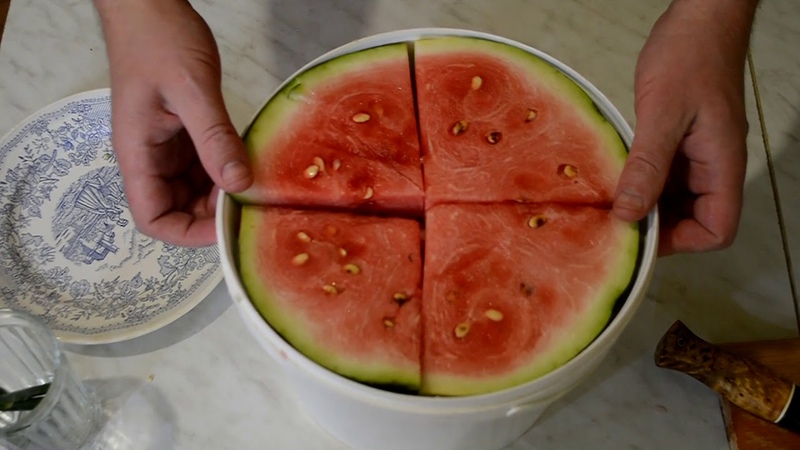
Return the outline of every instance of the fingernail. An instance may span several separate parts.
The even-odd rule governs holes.
[[[248,168],[240,161],[236,160],[227,163],[223,168],[222,173],[222,178],[228,189],[236,189],[238,184],[239,184],[243,181],[247,181],[250,175]]]
[[[633,191],[625,190],[620,193],[616,199],[615,205],[624,209],[635,211],[642,211],[644,207],[644,201],[641,195]]]

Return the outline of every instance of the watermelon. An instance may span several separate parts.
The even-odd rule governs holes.
[[[369,385],[429,396],[460,396],[482,394],[513,387],[546,374],[575,357],[604,329],[635,273],[640,244],[638,225],[619,221],[609,207],[627,152],[625,144],[582,89],[544,60],[508,45],[477,38],[435,37],[408,44],[392,44],[348,54],[317,65],[293,78],[269,101],[247,131],[245,140],[256,176],[251,189],[232,196],[242,204],[238,261],[241,281],[256,308],[273,329],[309,359],[338,374]]]
[[[247,204],[242,208],[239,242],[240,273],[249,297],[260,314],[294,347],[324,367],[358,381],[379,386],[415,390],[420,386],[420,288],[421,266],[419,221],[403,218],[380,218],[349,213],[291,209]]]
[[[421,214],[423,206],[423,186],[418,135],[414,110],[410,65],[407,44],[393,44],[339,57],[314,67],[291,80],[265,105],[247,131],[245,141],[254,171],[254,181],[250,189],[232,196],[243,203],[295,206],[318,206],[368,210],[391,210],[405,214]]]
[[[423,393],[434,395],[464,395],[485,393],[522,383],[546,373],[565,363],[591,342],[609,320],[616,300],[626,288],[633,273],[639,244],[637,227],[616,218],[610,210],[583,206],[508,204],[452,204],[435,206],[427,211],[423,305]]]
[[[576,84],[547,62],[516,47],[479,38],[440,37],[421,40],[415,44],[414,56],[427,207],[450,202],[491,202],[511,200],[525,202],[610,203],[627,154],[626,147],[613,127],[596,108],[590,97]]]

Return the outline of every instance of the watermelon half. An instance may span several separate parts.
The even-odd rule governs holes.
[[[399,388],[422,395],[457,396],[482,394],[513,387],[547,374],[575,357],[601,333],[636,274],[640,243],[638,225],[619,221],[609,207],[628,149],[582,88],[545,61],[510,45],[478,38],[438,37],[362,50],[317,65],[293,78],[267,103],[244,136],[256,175],[252,189],[232,196],[243,205],[238,241],[240,280],[260,315],[290,344],[314,362],[345,377],[374,386]]]

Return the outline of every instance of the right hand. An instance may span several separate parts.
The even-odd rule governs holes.
[[[661,220],[659,255],[700,252],[722,249],[732,244],[738,231],[747,161],[746,138],[748,131],[744,100],[744,68],[749,37],[757,2],[753,0],[705,0],[701,1],[673,0],[669,8],[655,24],[638,58],[635,83],[636,132],[630,153],[620,180],[613,210],[621,219],[633,221],[643,218],[658,201]]]
[[[140,231],[156,239],[182,246],[205,246],[216,242],[214,219],[218,189],[237,193],[249,187],[252,181],[245,148],[226,111],[222,95],[220,59],[213,36],[208,26],[186,0],[94,0],[102,20],[110,66],[112,97],[112,116],[113,142],[134,222]]]

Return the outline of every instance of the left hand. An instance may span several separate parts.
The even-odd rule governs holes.
[[[204,246],[216,243],[215,208],[219,189],[236,192],[246,189],[252,182],[245,146],[231,122],[222,97],[220,59],[211,30],[186,0],[94,0],[102,19],[111,72],[113,142],[131,212],[138,229],[148,236],[180,246]]]

